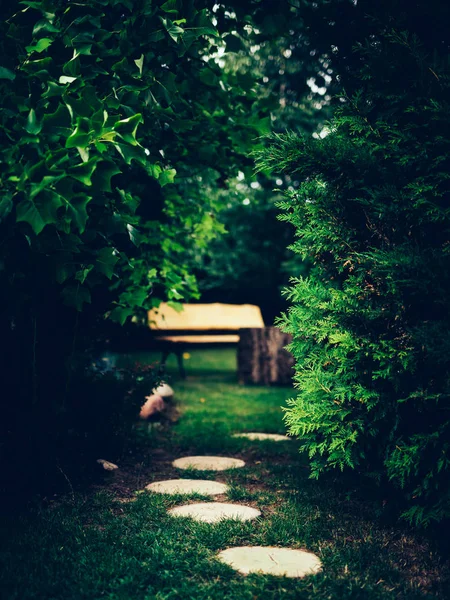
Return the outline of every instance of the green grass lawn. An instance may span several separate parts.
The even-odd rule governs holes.
[[[17,519],[3,514],[0,587],[0,597],[10,600],[79,600],[83,599],[132,600],[264,600],[279,599],[332,600],[365,599],[370,600],[448,598],[448,566],[439,557],[430,542],[403,526],[383,523],[380,519],[382,500],[379,496],[370,497],[370,489],[361,490],[349,479],[339,475],[320,482],[310,481],[306,460],[298,454],[298,442],[251,442],[230,437],[233,432],[254,430],[284,434],[281,407],[293,391],[285,388],[242,387],[236,381],[234,352],[229,349],[193,351],[186,363],[188,379],[180,382],[173,362],[168,365],[177,397],[180,417],[177,423],[160,431],[137,428],[133,453],[119,459],[121,470],[104,476],[104,482],[87,491],[68,496]],[[256,521],[244,523],[227,521],[215,526],[167,516],[167,508],[198,498],[169,497],[145,493],[134,494],[152,481],[179,476],[170,461],[192,453],[234,456],[246,460],[246,467],[225,473],[182,472],[183,477],[206,477],[231,484],[228,499],[260,508],[263,516]],[[276,545],[309,550],[318,554],[324,565],[322,573],[301,580],[257,575],[243,576],[215,560],[217,551],[237,545]],[[145,362],[153,359],[149,354],[132,357]]]

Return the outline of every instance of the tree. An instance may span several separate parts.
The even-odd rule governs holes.
[[[230,32],[225,38],[227,51],[219,56],[219,61],[228,78],[236,85],[243,81],[251,82],[254,89],[253,102],[260,112],[265,115],[266,131],[282,131],[288,128],[301,133],[313,134],[319,130],[330,113],[330,99],[336,88],[330,56],[325,49],[317,49],[304,18],[306,7],[292,3],[265,0],[257,3],[230,0],[226,5],[216,5],[214,13],[220,24],[226,18]],[[266,323],[272,324],[274,318],[287,306],[280,289],[288,283],[287,264],[291,275],[305,270],[305,264],[298,259],[293,259],[286,247],[294,240],[291,228],[284,223],[276,221],[277,209],[274,203],[282,196],[273,193],[273,188],[294,189],[300,182],[286,174],[275,177],[270,173],[259,173],[256,178],[252,164],[247,169],[244,162],[234,177],[229,179],[225,187],[211,186],[209,192],[212,197],[220,198],[223,208],[218,217],[227,234],[218,236],[207,248],[193,254],[192,270],[196,276],[203,301],[226,301],[236,303],[253,302],[261,307]],[[253,145],[258,140],[249,140]]]
[[[14,390],[14,402],[4,395],[4,426],[11,436],[21,428],[20,415],[26,413],[39,436],[56,425],[53,417],[70,409],[71,380],[75,354],[92,342],[92,326],[105,315],[121,323],[157,304],[162,298],[175,302],[197,296],[196,281],[188,269],[188,258],[193,249],[204,247],[222,228],[215,217],[220,205],[204,191],[212,182],[224,187],[228,174],[236,172],[243,161],[250,164],[248,141],[263,133],[258,108],[252,109],[251,81],[231,82],[216,62],[208,59],[216,53],[228,21],[221,22],[222,31],[217,30],[207,1],[83,0],[79,2],[26,0],[11,4],[1,28],[0,88],[3,100],[0,139],[1,180],[0,215],[2,305],[1,310],[2,379],[4,387]]]
[[[339,3],[350,16],[351,30],[328,11],[328,41],[333,43],[342,83],[347,90],[323,140],[289,134],[272,136],[272,145],[259,157],[261,166],[289,173],[303,181],[298,191],[290,191],[280,205],[283,219],[294,225],[297,237],[292,250],[314,263],[309,276],[293,280],[287,296],[293,305],[279,323],[295,337],[291,347],[297,362],[296,385],[299,393],[289,404],[285,418],[291,433],[300,436],[311,459],[312,477],[331,468],[358,468],[402,489],[406,504],[403,517],[420,524],[441,520],[450,514],[449,460],[450,436],[450,371],[448,331],[450,323],[449,186],[449,39],[444,25],[450,17],[448,5],[438,2],[395,3]]]

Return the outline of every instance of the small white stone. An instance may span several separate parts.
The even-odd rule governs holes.
[[[160,396],[163,398],[170,398],[174,396],[174,391],[168,384],[163,382],[163,383],[152,391],[152,394]]]
[[[245,521],[255,519],[261,515],[260,511],[254,508],[242,505],[213,502],[211,503],[201,503],[179,506],[168,511],[172,516],[181,517],[189,517],[199,522],[216,523],[225,519],[235,519],[241,521]]]
[[[228,457],[206,456],[189,456],[174,460],[172,464],[175,468],[184,469],[208,470],[215,471],[223,471],[228,469],[244,467],[246,463],[242,460]]]
[[[284,441],[289,441],[293,439],[285,435],[275,434],[271,434],[252,432],[247,433],[238,433],[233,435],[233,437],[238,438],[246,438],[253,441],[270,440],[275,442]]]
[[[111,471],[115,470],[119,468],[118,466],[110,462],[103,459],[98,459],[97,462],[99,464],[106,470]]]
[[[322,564],[320,560],[316,555],[306,551],[284,548],[273,547],[249,546],[229,548],[219,553],[218,558],[242,574],[257,573],[289,577],[300,578],[317,573],[322,569]]]
[[[156,493],[169,494],[195,494],[193,493],[212,496],[220,494],[225,494],[229,488],[226,484],[213,481],[205,480],[181,479],[173,479],[175,480],[170,480],[154,482],[146,486],[146,489]]]

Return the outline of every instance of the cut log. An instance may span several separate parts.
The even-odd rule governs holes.
[[[291,342],[293,336],[282,332],[278,327],[266,327],[262,328],[244,328],[240,330],[240,338],[237,355],[238,365],[238,378],[240,383],[248,384],[273,385],[288,385],[292,384],[294,358],[284,347]]]

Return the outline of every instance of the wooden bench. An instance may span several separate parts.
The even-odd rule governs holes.
[[[243,328],[264,328],[264,323],[259,306],[246,304],[238,305],[218,303],[202,304],[184,304],[184,311],[178,312],[163,302],[159,307],[148,312],[148,321],[154,342],[162,352],[161,366],[164,366],[170,353],[176,354],[181,377],[186,377],[183,362],[183,354],[190,345],[197,344],[239,343],[239,330]]]

